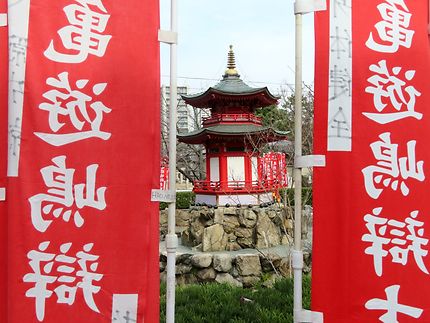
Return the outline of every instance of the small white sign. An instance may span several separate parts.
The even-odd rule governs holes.
[[[326,0],[296,0],[295,5],[295,14],[303,14],[318,11],[323,11],[327,9]]]
[[[157,189],[153,189],[151,195],[151,201],[156,202],[174,202],[176,199],[176,193],[172,191]]]
[[[112,315],[112,323],[132,323],[137,322],[138,296],[138,294],[113,294]]]
[[[6,199],[6,189],[4,188],[0,188],[0,201],[5,201]]]
[[[0,13],[0,27],[4,27],[7,26],[7,14],[3,13]]]

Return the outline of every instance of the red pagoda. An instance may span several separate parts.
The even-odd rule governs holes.
[[[202,93],[193,95],[181,95],[185,102],[195,108],[210,109],[210,117],[203,119],[202,128],[192,132],[178,135],[178,140],[188,144],[203,144],[206,151],[206,172],[207,180],[194,181],[194,191],[196,195],[196,204],[217,205],[256,205],[273,201],[273,193],[281,187],[286,186],[286,182],[276,177],[265,174],[261,149],[268,143],[287,139],[285,133],[263,125],[261,119],[255,115],[256,109],[277,104],[278,98],[270,93],[267,87],[259,88],[250,87],[242,81],[236,69],[234,53],[230,45],[227,69],[220,82]]]

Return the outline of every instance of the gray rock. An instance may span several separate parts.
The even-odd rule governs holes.
[[[222,284],[226,284],[237,287],[243,287],[243,284],[234,278],[234,277],[227,273],[220,273],[216,276],[215,281],[218,283]]]
[[[233,242],[228,242],[226,248],[227,251],[237,251],[242,249],[242,247],[235,241]]]
[[[259,255],[255,254],[244,254],[242,255],[237,255],[236,258],[236,266],[240,275],[245,276],[260,276],[262,272]]]
[[[257,219],[257,214],[252,210],[254,209],[245,208],[247,209],[242,209],[240,214],[239,217],[239,223],[243,226],[247,228],[252,228],[256,225]]]
[[[222,209],[215,209],[214,212],[214,223],[217,224],[223,224],[224,222],[224,214]]]
[[[254,242],[253,238],[239,238],[238,237],[237,242],[242,248],[253,248],[254,246]]]
[[[210,266],[212,262],[212,255],[207,253],[202,253],[200,254],[196,254],[191,257],[191,263],[194,267],[201,268],[206,268]]]
[[[260,258],[260,262],[262,267],[263,272],[270,272],[276,270],[276,269],[280,264],[282,259],[279,255],[271,253],[264,255],[259,254]]]
[[[212,251],[222,251],[226,250],[227,241],[228,239],[227,235],[224,230],[222,225],[218,224],[215,224],[203,230],[203,242],[202,240],[203,247],[203,252]]]
[[[242,281],[243,287],[247,288],[252,287],[260,281],[260,278],[256,276],[244,276],[243,278],[242,276]]]
[[[284,277],[292,277],[292,270],[290,262],[288,258],[283,258],[277,268],[278,272]]]
[[[274,246],[280,245],[280,230],[275,225],[269,218],[266,214],[260,214],[259,218],[257,222],[257,227],[256,231],[257,235],[257,239],[256,244],[257,248],[268,248]]]
[[[228,272],[231,270],[232,266],[232,258],[230,254],[217,254],[213,255],[213,267],[216,271],[221,272]]]
[[[211,267],[210,268],[206,268],[199,271],[198,271],[196,275],[199,280],[203,282],[213,281],[215,279],[216,275],[216,274],[215,270]]]
[[[275,210],[271,209],[266,212],[268,216],[271,220],[275,218],[278,214]]]
[[[190,265],[191,263],[191,259],[192,254],[184,253],[182,254],[177,254],[176,259],[176,264],[183,264]]]
[[[240,224],[238,218],[235,216],[224,216],[223,222],[223,226],[226,233],[230,233],[234,232],[234,230],[240,226]]]
[[[181,275],[185,274],[190,273],[193,267],[192,266],[192,265],[181,264],[177,264],[175,268],[175,271],[176,275]]]
[[[183,210],[177,209],[176,212],[176,225],[179,226],[188,227],[189,225],[190,220],[192,216],[191,212],[188,210]]]
[[[238,227],[234,232],[235,236],[237,236],[239,238],[251,238],[253,234],[253,229],[249,228]]]
[[[179,285],[185,285],[194,284],[198,283],[198,281],[195,275],[191,274],[185,274],[183,275],[178,275],[176,278],[176,283]]]
[[[237,213],[237,209],[234,207],[225,207],[221,208],[223,211],[224,215],[236,215]]]

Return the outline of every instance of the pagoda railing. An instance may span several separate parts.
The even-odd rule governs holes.
[[[243,122],[248,123],[252,123],[260,125],[262,124],[262,119],[259,117],[255,116],[255,114],[249,113],[236,114],[228,113],[230,114],[218,113],[212,113],[211,117],[205,118],[203,120],[203,126],[208,125],[215,124],[223,122],[228,123],[239,123]]]
[[[249,193],[247,194],[266,192],[272,192],[284,186],[279,180],[252,181],[208,181],[205,180],[201,181],[194,181],[194,193],[203,193],[238,194]]]

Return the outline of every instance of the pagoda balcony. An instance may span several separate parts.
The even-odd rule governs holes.
[[[258,125],[262,125],[262,119],[259,117],[255,116],[255,114],[249,113],[234,114],[230,113],[226,114],[222,113],[213,113],[210,117],[206,118],[203,119],[203,126],[207,126],[215,124],[224,123],[252,123]]]
[[[247,194],[268,192],[272,192],[281,188],[285,187],[285,184],[278,180],[252,181],[208,181],[205,180],[201,181],[194,181],[194,192],[198,194],[208,194],[212,193],[225,194]]]

